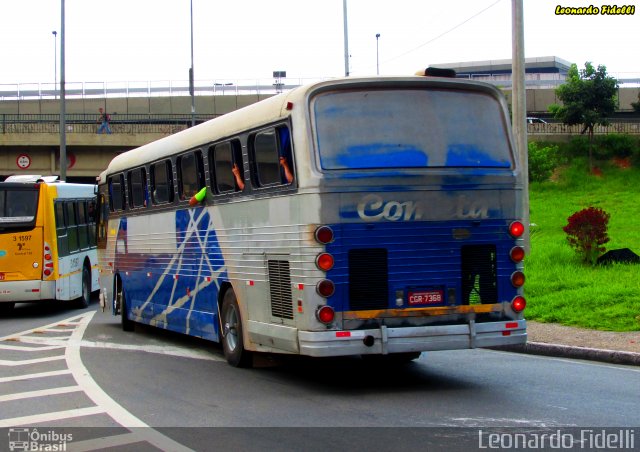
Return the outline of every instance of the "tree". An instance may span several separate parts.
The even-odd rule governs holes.
[[[566,82],[556,89],[556,94],[563,105],[554,104],[548,108],[554,113],[554,117],[569,125],[583,124],[582,134],[589,132],[589,164],[593,169],[592,150],[594,126],[598,124],[606,126],[610,123],[606,120],[615,112],[618,86],[618,82],[615,78],[608,76],[604,65],[600,65],[596,68],[589,62],[585,62],[585,68],[578,71],[577,64],[572,64],[568,72]]]

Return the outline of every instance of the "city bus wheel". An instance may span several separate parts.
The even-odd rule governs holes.
[[[225,293],[222,305],[221,313],[220,330],[222,344],[225,358],[229,364],[235,367],[250,367],[252,363],[252,359],[251,352],[244,349],[243,336],[243,327],[239,308],[235,294],[231,289]]]
[[[78,308],[82,309],[88,307],[90,303],[91,291],[91,276],[88,268],[85,264],[82,271],[82,281],[81,296],[77,300],[76,304]]]
[[[121,319],[121,323],[123,331],[131,332],[134,331],[134,322],[128,318],[127,313],[126,299],[123,288],[122,289],[121,284],[117,284],[117,293],[116,293],[118,304],[120,308]]]

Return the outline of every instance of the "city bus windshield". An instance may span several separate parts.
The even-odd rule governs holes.
[[[26,188],[18,187],[0,187],[0,226],[5,227],[13,225],[23,225],[34,221],[37,211],[38,191],[37,187],[30,187]]]
[[[513,167],[513,157],[500,103],[493,97],[485,93],[459,90],[380,89],[373,90],[332,91],[316,96],[311,105],[315,129],[315,142],[323,170],[408,168],[499,168],[508,169]]]

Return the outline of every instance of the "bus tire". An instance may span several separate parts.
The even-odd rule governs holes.
[[[252,353],[244,349],[243,334],[243,327],[239,308],[234,291],[230,289],[225,292],[222,304],[220,324],[220,332],[224,355],[228,363],[235,367],[250,367],[252,363]]]
[[[86,308],[89,306],[91,299],[91,276],[90,271],[87,265],[83,265],[82,275],[82,279],[81,296],[77,299],[76,303],[77,307],[81,309]]]
[[[135,328],[134,322],[128,318],[127,314],[126,297],[123,290],[121,283],[117,285],[117,290],[118,304],[120,308],[121,319],[121,323],[123,331],[129,332],[133,332]]]

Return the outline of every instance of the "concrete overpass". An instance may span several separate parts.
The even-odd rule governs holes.
[[[120,153],[185,129],[191,122],[191,99],[189,95],[155,96],[151,93],[141,97],[110,97],[109,92],[101,95],[87,94],[66,99],[67,125],[67,180],[91,182],[108,164],[113,157]],[[0,91],[0,181],[10,174],[23,173],[48,175],[59,174],[59,102],[53,92],[13,97],[7,96],[3,97]],[[207,95],[194,96],[198,122],[210,119],[272,96],[275,92],[243,94],[235,86],[233,91],[226,89]],[[558,127],[559,125],[529,124],[530,138],[547,141],[565,140],[580,133],[579,128]],[[540,112],[546,112],[549,104],[557,102],[554,89],[527,89],[527,110],[534,115]],[[622,111],[631,111],[631,102],[637,102],[640,88],[620,88],[617,107]],[[99,107],[105,109],[112,117],[112,135],[96,134]],[[630,124],[618,124],[611,130],[621,133],[640,133],[638,122]],[[505,94],[509,100],[511,92],[507,90]],[[599,133],[608,133],[608,129],[602,129]]]

